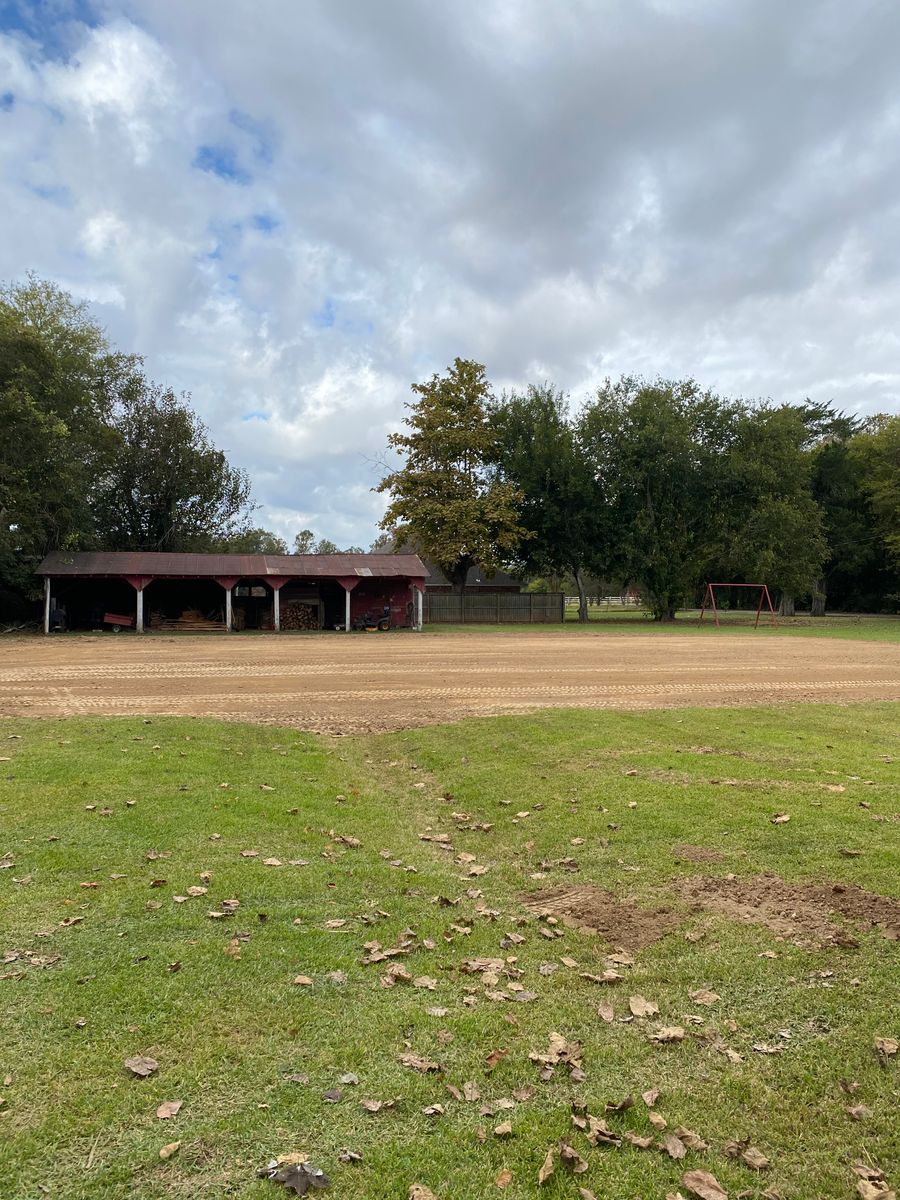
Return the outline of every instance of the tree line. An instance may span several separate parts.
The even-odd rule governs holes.
[[[657,620],[668,619],[709,578],[769,583],[788,613],[799,600],[821,613],[826,606],[869,611],[900,610],[900,417],[852,418],[825,404],[750,404],[713,395],[692,381],[610,380],[578,407],[549,383],[495,396],[482,365],[458,358],[447,372],[415,385],[404,428],[389,439],[401,462],[377,486],[390,499],[374,550],[416,549],[434,562],[460,591],[471,567],[511,570],[532,581],[546,579],[579,593],[585,619],[587,589],[596,578],[638,588]],[[215,446],[189,399],[148,379],[141,357],[116,351],[85,307],[58,286],[32,276],[0,290],[0,620],[24,616],[37,595],[34,569],[49,550],[139,550],[283,554],[290,551],[284,538],[254,524],[250,479]],[[303,529],[290,547],[292,553],[360,552]]]
[[[446,372],[414,387],[403,430],[388,440],[402,462],[377,485],[390,499],[382,526],[399,543],[414,545],[440,566],[459,592],[472,565],[570,581],[579,596],[579,618],[587,620],[587,581],[592,577],[635,587],[657,621],[671,620],[682,605],[698,598],[705,581],[764,582],[779,596],[781,611],[791,616],[801,600],[818,616],[829,606],[864,611],[900,610],[900,417],[880,415],[861,420],[824,403],[754,403],[721,397],[689,380],[610,379],[576,408],[563,393],[548,383],[494,396],[482,365],[458,358]]]

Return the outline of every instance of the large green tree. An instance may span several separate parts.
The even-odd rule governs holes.
[[[35,590],[34,568],[48,550],[89,546],[95,536],[92,505],[95,482],[107,467],[115,442],[108,422],[117,395],[136,364],[135,358],[115,353],[85,307],[55,285],[30,275],[25,281],[0,289],[0,556],[0,606],[5,614],[22,610]]]
[[[270,531],[259,527],[248,527],[216,542],[210,549],[220,553],[275,555],[285,555],[289,553],[287,544],[282,538]]]
[[[483,365],[457,358],[445,373],[411,386],[417,400],[409,404],[405,422],[408,432],[391,434],[388,445],[403,456],[403,465],[388,473],[374,490],[390,493],[390,502],[380,527],[393,534],[397,545],[411,545],[437,564],[459,594],[463,593],[469,569],[477,565],[490,572],[513,558],[524,531],[519,522],[517,506],[521,498],[518,488],[497,476],[491,465],[497,458],[497,435],[489,419],[490,389]]]
[[[806,448],[808,433],[802,410],[795,407],[766,405],[744,408],[734,415],[734,436],[722,469],[728,486],[723,498],[728,521],[721,561],[726,578],[738,581],[766,583],[780,598],[780,612],[792,617],[796,595],[808,593],[819,578],[828,553],[822,510],[812,495],[812,464]]]
[[[726,485],[724,463],[741,406],[702,390],[693,380],[648,382],[627,376],[616,382],[607,381],[584,408],[578,431],[591,457],[596,480],[609,504],[612,525],[616,533],[618,564],[626,577],[638,585],[655,621],[669,621],[706,574],[720,547],[728,524],[722,501]]]
[[[888,553],[895,563],[900,565],[900,416],[880,414],[869,419],[864,429],[852,440],[851,455],[863,467],[863,487],[869,501],[877,531]]]
[[[548,385],[530,386],[524,394],[513,393],[502,397],[491,409],[491,423],[496,436],[495,459],[498,476],[514,486],[520,494],[518,509],[520,523],[526,531],[515,553],[518,568],[530,575],[572,576],[579,596],[579,620],[588,621],[586,574],[605,570],[610,560],[609,512],[582,441],[570,418],[566,397]]]
[[[213,445],[206,428],[184,398],[135,374],[118,401],[113,417],[116,440],[112,462],[96,489],[95,514],[103,545],[114,550],[203,551],[220,542],[229,540],[245,530],[250,508],[250,484],[245,472],[230,465],[224,453]]]

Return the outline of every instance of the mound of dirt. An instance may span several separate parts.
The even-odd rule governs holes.
[[[865,929],[877,929],[889,940],[900,940],[900,900],[869,892],[854,885],[833,883],[815,884],[789,883],[774,875],[763,874],[756,876],[694,877],[680,881],[681,893],[699,909],[720,914],[738,921],[763,925],[781,936],[816,944],[828,942],[853,946],[854,940],[841,923],[841,919]]]
[[[710,848],[688,844],[681,844],[673,847],[673,854],[676,859],[697,863],[720,863],[725,861],[725,856],[720,852]]]
[[[596,934],[614,946],[629,951],[639,950],[659,940],[676,929],[682,919],[670,909],[645,909],[628,899],[622,900],[602,888],[589,885],[559,887],[534,892],[521,897],[525,907],[537,915],[549,915],[561,918],[567,926]]]

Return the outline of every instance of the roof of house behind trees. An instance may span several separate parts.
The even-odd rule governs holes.
[[[58,551],[47,554],[36,573],[45,576],[77,576],[81,577],[141,575],[189,578],[229,576],[264,578],[268,576],[326,577],[331,578],[348,576],[425,578],[429,573],[417,555],[409,554],[256,555],[143,552],[71,552]]]

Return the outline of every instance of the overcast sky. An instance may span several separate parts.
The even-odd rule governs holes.
[[[0,279],[34,270],[88,301],[119,347],[143,353],[154,378],[189,392],[219,445],[252,475],[260,522],[288,537],[306,525],[342,544],[371,542],[385,499],[371,493],[388,432],[398,425],[411,383],[443,369],[457,355],[482,361],[497,389],[550,379],[579,399],[607,374],[689,375],[727,394],[795,401],[809,395],[860,413],[900,409],[900,3],[893,0],[341,0],[0,0]]]

